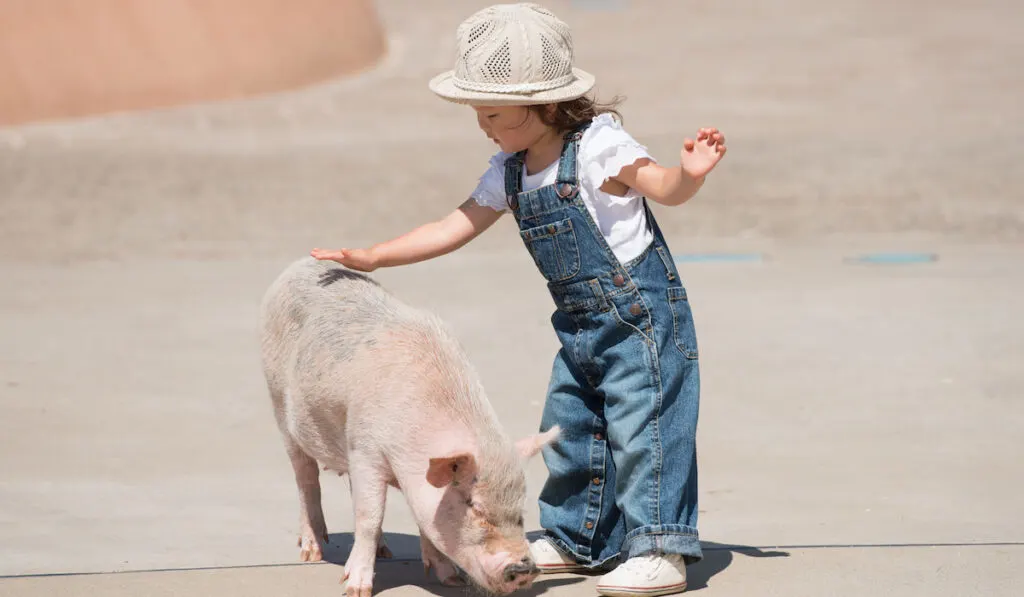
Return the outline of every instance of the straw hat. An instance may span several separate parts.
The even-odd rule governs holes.
[[[494,106],[553,103],[574,99],[584,95],[594,86],[594,75],[573,67],[573,47],[569,27],[548,10],[534,3],[495,4],[468,17],[457,29],[458,53],[454,69],[438,75],[429,82],[430,89],[444,99],[457,103]]]

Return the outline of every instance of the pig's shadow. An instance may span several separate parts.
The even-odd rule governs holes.
[[[377,560],[377,572],[374,583],[375,592],[413,585],[442,597],[465,597],[469,594],[484,594],[474,591],[467,593],[466,587],[448,587],[441,585],[433,573],[428,577],[424,576],[420,558],[419,536],[400,533],[383,533],[388,545],[395,557],[391,559]],[[769,550],[749,546],[701,541],[704,559],[687,567],[688,592],[707,588],[711,578],[726,569],[732,562],[736,553],[748,557],[788,557],[790,552]],[[353,533],[333,533],[324,552],[326,562],[343,566],[353,543]],[[544,594],[549,590],[586,581],[587,577],[577,575],[576,576],[540,577],[530,589],[516,592],[517,596],[529,597]],[[534,531],[527,534],[529,540],[535,540],[542,532]]]
[[[390,559],[378,559],[374,579],[374,594],[391,589],[409,586],[416,586],[441,597],[465,597],[473,595],[484,595],[483,591],[478,591],[464,587],[449,587],[442,585],[433,572],[427,578],[424,574],[420,557],[420,543],[418,535],[384,532],[384,537],[394,557]],[[329,543],[324,550],[324,561],[343,567],[353,544],[353,533],[330,533]],[[530,589],[516,591],[516,597],[533,597],[543,594],[549,590],[586,581],[584,576],[554,578],[546,577],[539,577]]]

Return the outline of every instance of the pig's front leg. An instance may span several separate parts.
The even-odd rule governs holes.
[[[369,597],[372,592],[372,584],[385,507],[387,484],[383,466],[362,459],[353,454],[350,460],[349,472],[354,512],[354,544],[345,565],[346,594],[350,597]]]
[[[453,563],[433,545],[431,541],[425,537],[421,530],[420,534],[421,554],[425,573],[429,578],[429,573],[432,568],[443,585],[450,586],[461,586],[465,584]]]
[[[393,553],[390,549],[386,541],[385,537],[381,534],[376,553],[376,557],[380,559],[390,559],[394,557]],[[349,482],[350,494],[353,499],[353,503],[355,503],[355,497],[352,491],[351,474],[349,477]]]
[[[305,561],[319,561],[323,558],[321,541],[328,542],[327,531],[321,504],[321,489],[319,481],[319,471],[316,460],[306,454],[302,450],[289,436],[285,438],[286,449],[293,467],[300,500],[300,534],[298,542],[300,549],[300,560]]]

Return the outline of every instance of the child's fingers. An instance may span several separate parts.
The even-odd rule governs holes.
[[[311,253],[312,256],[318,259],[325,260],[340,260],[346,257],[344,250],[332,250],[314,249]]]
[[[721,138],[723,138],[718,129],[713,127],[704,127],[699,129],[697,137],[697,142],[707,139],[710,145],[712,140],[717,141]]]
[[[683,145],[684,149],[688,152],[693,151],[695,143],[692,139],[688,138],[686,138]]]

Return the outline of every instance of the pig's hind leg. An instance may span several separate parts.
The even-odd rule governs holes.
[[[286,434],[285,439],[286,450],[293,466],[300,499],[300,536],[298,542],[300,549],[300,560],[314,562],[323,560],[322,543],[328,543],[327,530],[321,503],[321,489],[319,481],[319,471],[316,460],[305,453],[291,437]]]
[[[345,565],[346,594],[351,597],[369,597],[372,592],[372,586],[375,564],[382,533],[382,525],[385,509],[388,475],[384,464],[362,454],[350,453],[349,468],[349,475],[354,514],[354,539],[353,546]]]
[[[381,535],[378,545],[376,553],[376,557],[382,559],[390,559],[394,557],[393,553],[387,544],[385,539],[383,535]]]

